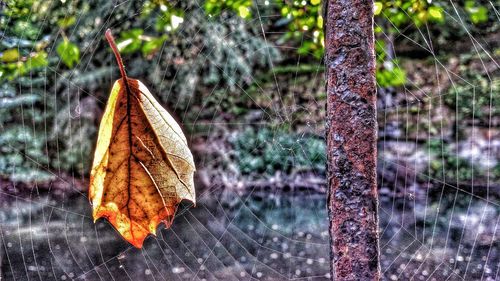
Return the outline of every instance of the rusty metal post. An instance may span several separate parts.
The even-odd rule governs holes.
[[[330,223],[331,251],[331,271],[333,280],[379,280],[380,276],[378,236],[378,207],[376,177],[376,148],[377,134],[375,64],[373,27],[373,0],[324,0],[325,26],[327,97],[327,110],[326,131],[328,162],[328,181],[329,191],[328,200]]]

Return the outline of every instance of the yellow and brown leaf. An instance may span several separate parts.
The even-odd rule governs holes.
[[[176,209],[181,200],[186,199],[195,203],[195,193],[193,179],[195,168],[193,158],[182,130],[172,117],[154,98],[145,86],[139,80],[124,77],[115,82],[101,122],[91,175],[89,195],[92,202],[94,221],[102,217],[107,218],[123,237],[136,247],[140,248],[149,232],[154,234],[159,223],[164,222],[168,228],[173,220]]]

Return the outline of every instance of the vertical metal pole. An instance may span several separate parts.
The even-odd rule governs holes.
[[[378,207],[376,177],[376,148],[377,134],[375,64],[373,27],[373,0],[325,0],[325,56],[327,88],[327,110],[326,131],[328,162],[328,182],[329,190],[328,201],[330,221],[331,253],[331,271],[333,280],[379,280],[380,276],[378,236]]]

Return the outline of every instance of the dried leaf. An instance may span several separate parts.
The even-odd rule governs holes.
[[[111,35],[106,33],[114,51],[122,74],[122,79],[117,80],[112,89],[100,126],[91,174],[89,194],[92,202],[94,221],[102,217],[107,218],[123,237],[136,247],[141,248],[146,237],[150,233],[154,234],[159,223],[164,222],[168,228],[173,221],[176,209],[181,200],[186,199],[195,203],[195,193],[193,179],[195,168],[193,158],[182,130],[172,117],[154,98],[145,85],[138,80],[127,77]]]

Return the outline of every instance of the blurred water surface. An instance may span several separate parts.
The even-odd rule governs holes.
[[[150,236],[141,250],[134,248],[122,240],[112,227],[103,219],[93,224],[89,202],[83,195],[61,198],[33,195],[27,198],[4,195],[1,211],[2,277],[8,280],[165,280],[284,280],[288,279],[329,280],[329,243],[326,195],[306,192],[283,193],[257,192],[242,194],[225,191],[203,193],[196,207],[182,205],[170,230],[160,226],[156,237]],[[384,280],[460,280],[466,276],[465,280],[495,280],[498,268],[498,234],[495,230],[499,210],[498,206],[465,196],[458,202],[452,193],[443,198],[433,198],[433,203],[417,202],[414,198],[396,199],[382,196],[380,201],[381,261]],[[450,205],[461,201],[464,207]]]

